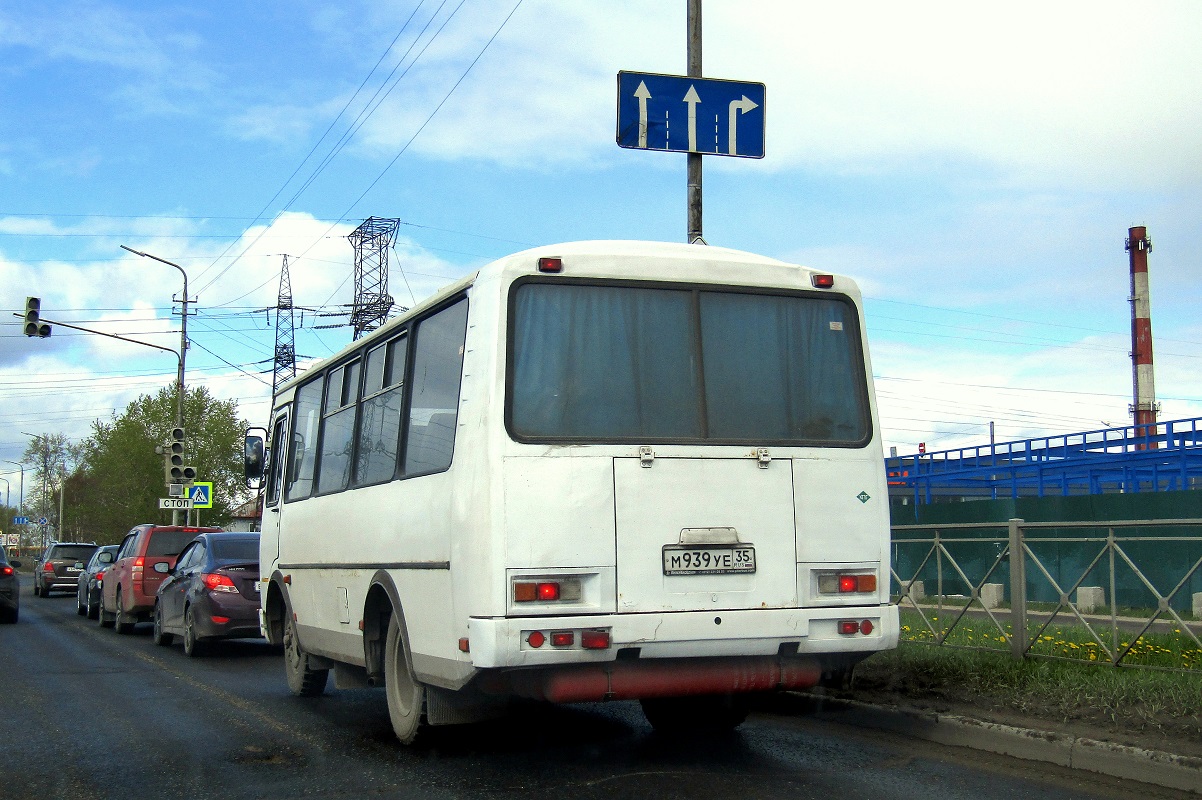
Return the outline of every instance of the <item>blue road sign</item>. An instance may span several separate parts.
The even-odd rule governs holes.
[[[765,84],[758,83],[629,72],[618,72],[617,144],[625,148],[757,158],[765,155]]]
[[[25,525],[29,523],[29,518],[25,516],[18,516],[14,518],[14,524]]]

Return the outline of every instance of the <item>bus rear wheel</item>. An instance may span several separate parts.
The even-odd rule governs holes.
[[[407,646],[397,615],[393,614],[390,619],[386,640],[385,657],[385,687],[390,717],[394,733],[402,744],[413,744],[428,726],[425,717],[425,687],[413,675],[410,667]]]
[[[302,648],[297,635],[295,623],[290,612],[285,616],[284,639],[284,657],[286,677],[289,689],[295,696],[311,697],[323,694],[328,681],[329,669],[315,669],[310,666],[310,657]]]
[[[645,717],[656,731],[667,733],[684,733],[692,731],[701,731],[710,733],[732,731],[744,722],[750,710],[750,699],[749,695],[712,695],[659,698],[647,698],[640,701]]]

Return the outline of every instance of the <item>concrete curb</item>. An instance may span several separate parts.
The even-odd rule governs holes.
[[[1162,751],[1148,750],[1054,732],[1008,726],[961,716],[881,706],[850,700],[823,698],[821,713],[836,712],[838,721],[857,726],[884,730],[945,745],[966,747],[1028,760],[1047,762],[1074,769],[1084,770],[1154,785],[1202,794],[1202,758],[1178,755]]]

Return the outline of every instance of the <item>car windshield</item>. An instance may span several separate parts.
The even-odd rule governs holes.
[[[259,541],[257,537],[238,538],[214,538],[210,540],[211,551],[214,559],[221,561],[234,561],[257,562],[259,557]]]
[[[145,556],[176,556],[196,535],[196,531],[176,530],[160,530],[152,531]]]
[[[88,561],[97,548],[96,546],[78,545],[73,545],[69,546],[57,546],[51,549],[48,558],[56,560],[81,561]]]

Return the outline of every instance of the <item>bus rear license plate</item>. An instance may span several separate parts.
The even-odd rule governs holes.
[[[662,548],[663,574],[671,576],[676,575],[750,574],[756,571],[755,551],[753,546],[691,546],[667,545]]]

